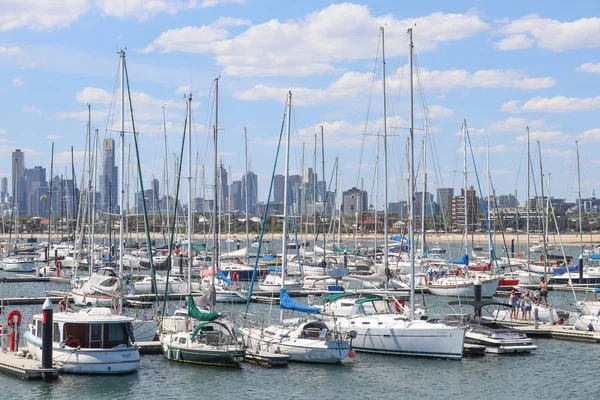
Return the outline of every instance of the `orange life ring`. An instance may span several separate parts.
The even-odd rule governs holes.
[[[236,271],[237,272],[233,272],[232,276],[232,280],[235,281],[239,281],[240,279],[240,273]]]
[[[61,261],[57,261],[56,260],[55,265],[57,269],[62,269],[63,266]]]
[[[22,319],[22,314],[17,310],[13,310],[9,312],[8,317],[8,324],[10,327],[14,327],[13,318],[15,316],[17,316],[17,327],[21,325]]]

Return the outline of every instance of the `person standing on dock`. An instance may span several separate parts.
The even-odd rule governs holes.
[[[545,281],[544,277],[539,278],[541,281],[538,287],[540,289],[540,293],[537,300],[537,305],[539,305],[541,301],[542,297],[544,300],[544,306],[548,307],[548,286],[546,282]]]
[[[510,307],[511,305],[510,318],[511,320],[515,319],[516,321],[518,318],[518,314],[519,302],[518,298],[515,293],[515,290],[513,289],[510,296],[509,301]]]
[[[530,291],[526,291],[521,301],[523,313],[523,320],[525,320],[530,321],[531,319],[532,301]]]

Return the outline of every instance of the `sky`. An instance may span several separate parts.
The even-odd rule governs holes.
[[[414,141],[418,191],[423,183],[422,140],[427,131],[426,167],[428,191],[435,193],[437,187],[460,188],[463,183],[463,149],[460,132],[465,119],[471,141],[467,155],[468,185],[478,185],[487,196],[486,144],[488,140],[491,183],[497,194],[516,193],[522,203],[526,193],[526,126],[530,128],[533,171],[539,192],[539,149],[551,196],[575,201],[578,191],[575,141],[579,141],[582,197],[590,197],[598,185],[600,126],[596,113],[600,108],[600,10],[594,1],[571,3],[568,8],[560,1],[460,1],[331,3],[320,1],[284,2],[257,0],[0,0],[0,156],[0,176],[11,176],[10,152],[19,147],[25,152],[25,167],[46,166],[49,175],[52,143],[55,147],[55,174],[70,175],[72,146],[77,174],[81,175],[87,128],[87,104],[91,105],[93,128],[98,128],[99,140],[112,136],[120,149],[119,49],[125,49],[136,126],[139,136],[143,182],[147,186],[152,178],[165,182],[163,107],[165,111],[169,178],[173,183],[174,155],[180,151],[186,109],[185,94],[192,92],[192,175],[199,178],[204,164],[207,183],[213,180],[214,79],[219,77],[219,158],[237,181],[244,172],[244,126],[247,130],[249,163],[258,176],[259,200],[266,200],[288,93],[292,91],[290,170],[300,174],[304,149],[304,167],[313,166],[315,135],[323,125],[326,180],[333,183],[335,159],[339,158],[341,188],[363,187],[381,208],[384,191],[382,52],[380,26],[385,30],[386,77],[388,201],[406,199],[407,173],[406,147],[409,123],[408,28],[412,28],[414,43]],[[130,116],[126,112],[126,162],[134,163]],[[317,170],[321,177],[321,139],[319,135]],[[187,177],[187,148],[183,161],[182,178]],[[283,146],[276,172],[283,173]],[[130,187],[135,187],[135,174],[129,173]]]

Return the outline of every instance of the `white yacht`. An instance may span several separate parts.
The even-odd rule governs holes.
[[[119,374],[133,372],[139,369],[140,359],[138,347],[134,342],[132,323],[135,319],[125,316],[112,314],[110,309],[92,307],[76,312],[58,312],[53,315],[53,360],[62,367],[63,371],[71,373],[92,374]],[[30,353],[41,360],[42,326],[42,314],[33,315],[33,320],[24,336]]]

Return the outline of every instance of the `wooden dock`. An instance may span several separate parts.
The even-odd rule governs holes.
[[[563,325],[554,325],[547,323],[539,323],[537,327],[535,326],[534,322],[518,321],[502,321],[503,324],[510,325],[515,329],[525,333],[531,337],[548,338],[572,341],[576,341],[592,343],[600,343],[600,332],[592,332],[575,330],[573,326]]]
[[[26,297],[4,298],[3,301],[5,307],[15,305],[39,304],[43,304],[48,297],[53,303],[59,302],[64,296],[46,296],[44,297]]]
[[[148,354],[162,354],[162,349],[160,341],[151,341],[149,342],[139,342],[135,343],[137,344],[139,348],[139,352],[141,355]]]
[[[25,380],[40,380],[49,381],[57,379],[61,370],[58,368],[42,368],[40,361],[19,356],[16,354],[23,354],[23,352],[13,352],[8,351],[4,352],[0,352],[0,372],[1,372],[15,376]]]

